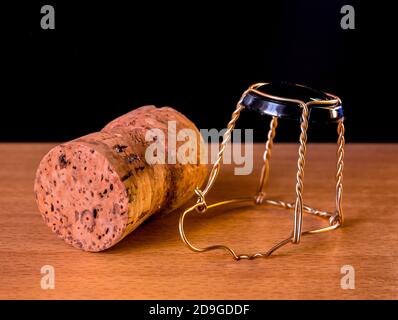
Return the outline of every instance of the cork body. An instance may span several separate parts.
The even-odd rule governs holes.
[[[62,239],[77,248],[88,251],[100,251],[111,247],[136,228],[151,215],[161,212],[170,212],[185,203],[192,195],[195,187],[203,185],[207,172],[206,165],[200,164],[199,152],[196,152],[196,163],[149,163],[145,156],[147,148],[153,141],[148,141],[147,131],[154,128],[163,131],[165,136],[164,147],[166,155],[168,151],[169,124],[171,120],[175,125],[172,130],[190,129],[196,136],[196,150],[200,150],[200,134],[194,124],[180,113],[169,107],[157,108],[153,106],[145,106],[132,111],[112,121],[100,131],[57,146],[48,152],[41,161],[37,170],[34,187],[38,207],[46,224]],[[185,142],[176,141],[176,150]]]

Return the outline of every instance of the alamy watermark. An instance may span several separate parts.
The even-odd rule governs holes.
[[[201,129],[199,136],[195,130],[188,128],[184,128],[177,131],[177,126],[176,121],[168,121],[167,133],[160,129],[156,128],[150,129],[146,131],[145,140],[150,143],[146,149],[145,156],[146,162],[151,165],[156,164],[214,164],[218,158],[219,150],[219,142],[226,133],[226,129],[219,131],[216,129]],[[233,164],[237,166],[234,169],[235,175],[249,175],[253,170],[253,129],[234,129],[231,134],[231,138],[225,145],[222,161],[223,164]]]
[[[55,29],[55,8],[51,5],[43,5],[40,10],[40,12],[42,15],[40,22],[40,25],[43,30]],[[341,7],[340,12],[343,15],[340,21],[340,25],[343,30],[355,29],[355,8],[351,5],[345,5]]]
[[[343,14],[343,15],[340,22],[340,25],[343,30],[346,30],[351,29],[351,30],[355,29],[355,10],[353,6],[349,5],[345,5],[341,7],[340,13]]]
[[[355,270],[353,266],[351,265],[343,265],[340,270],[341,274],[345,275],[341,278],[340,283],[341,288],[345,290],[351,289],[355,289]]]
[[[40,281],[40,285],[43,290],[54,289],[55,289],[55,270],[53,266],[49,265],[43,265],[40,271],[42,276]]]
[[[55,10],[53,6],[51,5],[43,5],[40,10],[40,12],[42,15],[40,22],[40,25],[43,30],[51,29],[55,29]]]

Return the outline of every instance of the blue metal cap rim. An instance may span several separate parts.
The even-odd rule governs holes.
[[[281,118],[300,120],[302,109],[300,102],[307,104],[309,109],[309,120],[312,122],[336,122],[344,116],[340,98],[321,91],[316,90],[306,86],[286,83],[268,83],[263,84],[248,92],[243,98],[241,103],[246,109],[270,116],[275,116]]]

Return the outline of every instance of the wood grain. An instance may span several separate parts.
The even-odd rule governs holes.
[[[346,149],[346,165],[344,175],[344,205],[346,220],[344,228],[326,234],[304,237],[300,245],[287,245],[270,258],[237,262],[224,252],[194,253],[188,250],[178,238],[178,212],[156,217],[147,222],[112,249],[101,253],[82,252],[67,245],[55,236],[43,222],[35,203],[32,189],[35,170],[41,158],[54,144],[0,144],[0,298],[5,299],[92,299],[316,299],[398,299],[398,144],[347,144]],[[231,207],[188,219],[188,234],[197,245],[225,243],[234,247],[239,252],[249,252],[266,249],[289,234],[292,223],[292,212],[270,207],[235,208]],[[309,144],[304,181],[304,202],[317,208],[332,210],[334,203],[335,144]],[[293,144],[276,144],[271,161],[269,197],[294,200],[295,171],[298,146]],[[263,145],[256,145],[254,171],[251,176],[234,176],[232,166],[224,166],[213,192],[208,197],[209,202],[230,197],[254,194],[260,168]],[[47,264],[55,267],[55,290],[42,290],[40,286],[40,268]],[[356,272],[356,289],[342,290],[340,284],[342,265],[352,265]],[[305,215],[304,228],[324,225],[326,221]]]

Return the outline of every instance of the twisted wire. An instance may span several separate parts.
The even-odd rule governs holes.
[[[264,189],[268,180],[269,172],[269,164],[273,145],[273,141],[275,137],[276,133],[276,129],[278,124],[278,118],[274,116],[271,120],[269,129],[267,137],[267,141],[265,147],[265,151],[263,155],[263,159],[264,163],[262,169],[260,179],[257,190],[257,194],[255,198],[255,203],[260,204],[264,199],[266,194]]]
[[[328,219],[334,216],[334,214],[330,212],[326,211],[319,210],[304,204],[303,205],[303,210],[307,213],[311,214],[315,216],[319,216],[319,217]],[[294,209],[295,207],[295,202],[288,202],[280,200],[265,199],[265,200],[258,204],[260,204],[265,203],[271,205],[281,207],[287,209]]]
[[[219,151],[217,155],[217,158],[213,165],[212,169],[209,175],[208,183],[202,192],[203,199],[209,191],[214,183],[219,171],[224,152],[227,144],[230,141],[232,132],[239,117],[241,111],[245,108],[241,103],[243,99],[250,90],[249,88],[242,94],[241,98],[237,104],[235,109],[231,116],[231,119],[227,125],[227,129],[223,135],[223,139],[220,145]]]
[[[343,120],[339,121],[337,130],[338,134],[338,139],[337,162],[336,185],[336,213],[338,217],[340,225],[344,220],[342,205],[343,187],[343,180],[344,158],[344,152],[345,140],[344,136],[345,130]]]
[[[292,242],[296,244],[300,242],[301,231],[302,225],[303,197],[302,199],[303,186],[304,170],[307,138],[308,120],[309,110],[307,105],[303,103],[302,105],[302,110],[300,130],[301,130],[299,141],[300,141],[299,153],[299,157],[297,165],[298,169],[296,176],[296,195],[295,212]]]

